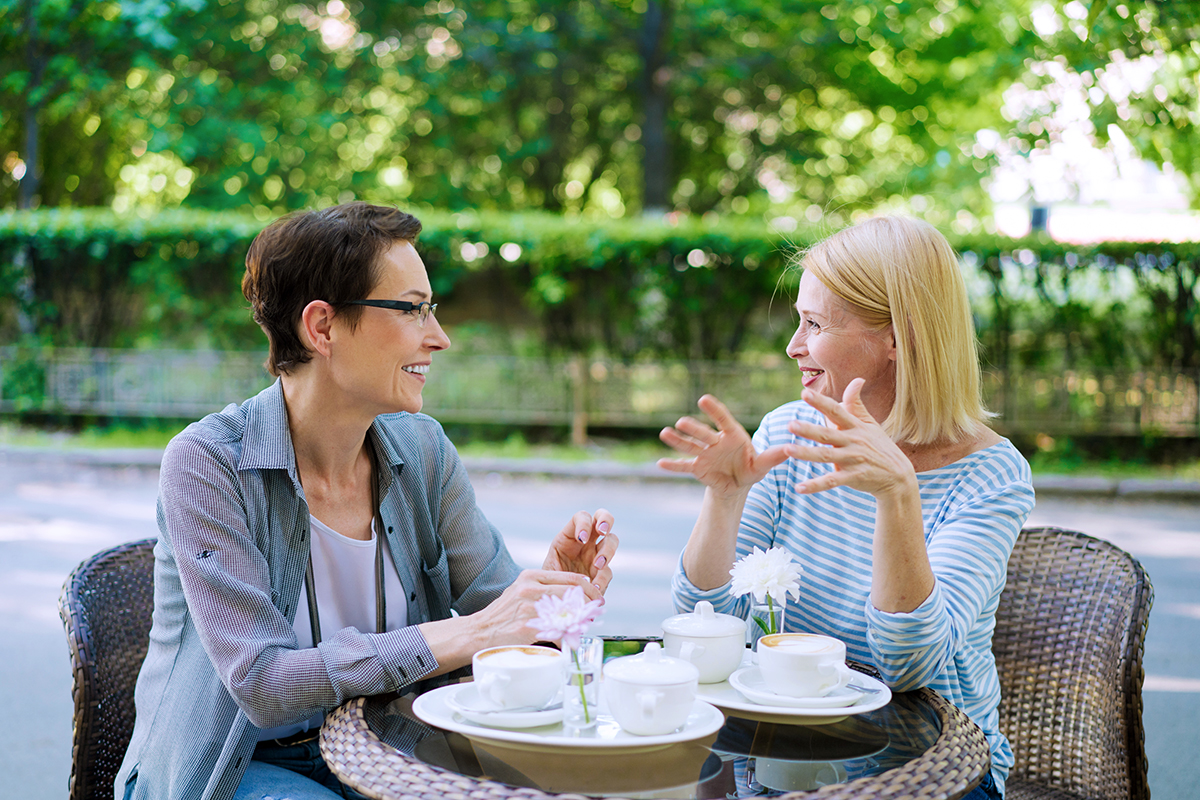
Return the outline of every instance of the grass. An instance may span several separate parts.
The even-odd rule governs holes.
[[[62,449],[112,449],[138,448],[163,449],[171,438],[186,426],[187,422],[169,423],[152,423],[137,426],[119,425],[86,428],[82,430],[41,428],[0,421],[0,445]]]
[[[586,447],[550,442],[530,442],[518,431],[501,441],[457,440],[458,450],[465,456],[479,458],[545,459],[572,462],[602,460],[633,464],[649,464],[662,457],[671,457],[675,454],[655,438],[627,439],[593,438]],[[43,429],[0,421],[0,446],[20,446],[59,449],[163,448],[187,423],[181,421],[148,423],[144,425],[114,425],[89,427],[80,431]],[[1200,480],[1200,458],[1172,464],[1156,464],[1126,459],[1089,460],[1068,446],[1036,451],[1030,460],[1034,475],[1059,475],[1113,478],[1148,478]]]

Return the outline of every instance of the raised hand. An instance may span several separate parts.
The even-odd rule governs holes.
[[[664,428],[660,433],[660,439],[675,450],[691,458],[661,459],[657,462],[659,467],[670,471],[690,473],[717,494],[728,495],[743,493],[765,476],[769,470],[781,463],[789,456],[785,445],[773,447],[761,453],[756,452],[749,435],[724,404],[711,395],[705,394],[698,402],[699,407],[717,425],[716,429],[691,417],[683,417],[672,427]]]
[[[908,458],[867,410],[860,397],[864,380],[856,377],[845,389],[841,403],[818,393],[808,391],[802,392],[802,399],[825,416],[834,427],[792,421],[788,430],[795,435],[817,442],[819,446],[803,445],[787,445],[787,456],[801,460],[834,464],[834,472],[797,484],[797,492],[814,493],[844,485],[879,497],[885,494],[914,491],[916,483],[915,472]]]
[[[546,594],[562,595],[572,586],[580,586],[589,600],[600,598],[601,593],[586,576],[563,570],[523,570],[512,584],[495,600],[484,609],[464,619],[472,628],[467,641],[469,652],[464,654],[468,661],[472,652],[488,647],[509,644],[528,644],[536,641],[536,629],[527,624],[537,616],[536,602]]]
[[[603,594],[612,578],[612,572],[609,565],[619,545],[619,538],[611,532],[614,520],[608,510],[600,509],[593,515],[583,511],[578,511],[554,538],[542,569],[574,573],[587,577],[593,586],[596,593]]]

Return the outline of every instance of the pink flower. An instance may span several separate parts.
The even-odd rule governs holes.
[[[572,586],[560,597],[550,594],[543,595],[534,605],[539,615],[528,623],[529,627],[536,628],[541,639],[547,641],[560,641],[563,648],[577,648],[580,643],[580,638],[588,629],[591,624],[603,614],[602,600],[587,601],[583,591],[580,587]]]

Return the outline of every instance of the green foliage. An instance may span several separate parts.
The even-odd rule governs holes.
[[[971,237],[955,242],[976,283],[977,317],[985,364],[999,370],[1026,368],[1060,370],[1087,366],[1112,370],[1133,369],[1195,370],[1200,367],[1200,243],[1147,243],[1109,242],[1090,245],[1073,245],[1054,242],[1045,234],[1015,241],[997,237]]]
[[[601,354],[631,362],[641,355],[690,359],[733,359],[749,347],[780,350],[793,322],[787,315],[797,276],[787,268],[794,251],[818,238],[815,230],[785,238],[763,224],[740,218],[647,219],[600,222],[539,213],[418,211],[425,227],[419,245],[446,319],[485,318],[507,327],[513,321],[533,323],[542,352]],[[33,342],[57,346],[261,348],[262,340],[239,291],[246,249],[263,224],[248,214],[188,211],[119,216],[108,211],[66,209],[0,213],[0,343],[22,342],[21,316],[32,325]],[[974,302],[986,367],[998,370],[1063,370],[1075,368],[1196,370],[1200,365],[1200,243],[1158,244],[1116,242],[1085,246],[1057,243],[1044,236],[1018,240],[978,236],[958,238]],[[516,313],[496,314],[503,305]]]
[[[795,217],[839,225],[853,209],[916,203],[946,225],[963,209],[983,211],[979,176],[987,166],[971,150],[976,129],[1002,126],[1000,94],[1024,69],[1023,55],[1034,45],[1025,0],[993,4],[947,0],[882,0],[840,5],[814,0],[600,0],[481,0],[474,2],[285,4],[279,0],[33,4],[2,0],[0,50],[7,77],[0,84],[0,205],[12,206],[18,189],[12,175],[28,129],[43,143],[41,205],[190,206],[254,210],[260,221],[289,209],[324,205],[351,198],[449,208],[543,209],[612,219],[647,209]],[[62,79],[36,81],[23,56],[28,43],[58,66]],[[61,7],[73,15],[71,26],[50,12]]]
[[[419,244],[441,302],[452,308],[458,284],[489,274],[509,287],[542,326],[545,349],[579,352],[603,348],[629,359],[646,351],[698,358],[733,357],[740,348],[752,313],[769,299],[784,267],[787,251],[764,227],[737,221],[722,223],[648,221],[601,224],[540,213],[455,213],[420,212],[425,228]],[[163,212],[149,217],[115,215],[107,210],[60,210],[0,213],[0,264],[26,264],[26,272],[12,267],[0,274],[2,341],[17,341],[21,314],[32,322],[39,342],[56,346],[181,347],[252,348],[262,344],[239,290],[246,248],[262,226],[251,215],[192,211]],[[19,284],[25,274],[33,276],[24,302]]]
[[[1039,8],[1038,36],[1031,37],[1021,55],[1030,67],[1019,78],[1030,91],[1024,108],[1010,111],[1011,145],[1025,154],[1062,139],[1062,131],[1052,117],[1062,108],[1075,118],[1083,105],[1089,115],[1082,128],[1102,143],[1126,139],[1139,156],[1167,165],[1189,185],[1193,204],[1200,202],[1200,138],[1197,134],[1197,108],[1200,103],[1200,4],[1192,2],[1128,2],[1056,0]]]
[[[4,307],[5,341],[15,341],[17,320],[22,314],[29,319],[40,343],[56,346],[137,346],[141,344],[223,347],[233,349],[259,345],[257,329],[249,318],[239,289],[245,249],[261,226],[246,215],[215,212],[165,211],[146,219],[136,216],[120,217],[105,209],[49,209],[40,211],[0,213],[0,278],[7,284],[0,295],[10,299]],[[29,292],[19,291],[16,284],[26,276],[33,282]]]

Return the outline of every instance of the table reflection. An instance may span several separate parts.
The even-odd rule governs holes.
[[[463,775],[548,792],[636,798],[725,798],[771,796],[786,792],[810,790],[888,771],[921,756],[936,742],[940,729],[939,716],[918,694],[896,694],[886,707],[830,724],[811,726],[758,722],[730,715],[719,732],[706,738],[639,753],[550,752],[524,746],[478,741],[428,726],[412,715],[412,696],[370,698],[363,712],[370,730],[386,744],[410,758]]]

